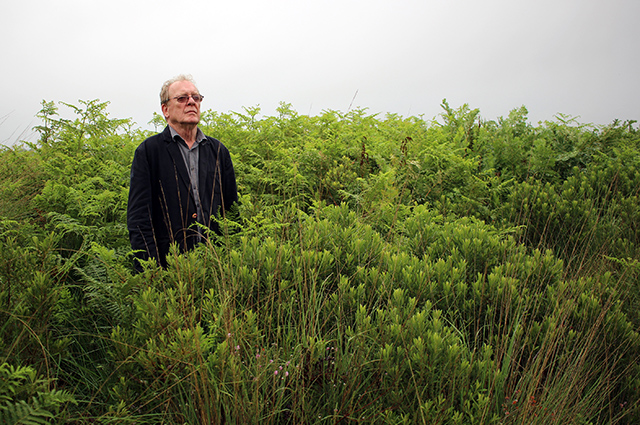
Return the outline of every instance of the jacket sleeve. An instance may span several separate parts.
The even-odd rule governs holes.
[[[157,247],[153,229],[152,217],[153,217],[152,189],[150,169],[147,156],[146,147],[144,143],[136,149],[131,167],[130,182],[127,211],[127,225],[132,249],[136,258],[147,260],[150,257],[158,258]],[[136,269],[140,269],[139,262],[135,262]]]

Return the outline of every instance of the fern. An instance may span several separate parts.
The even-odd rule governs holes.
[[[135,280],[127,280],[128,275],[125,264],[127,258],[122,252],[118,253],[114,250],[110,250],[94,242],[87,250],[88,255],[86,262],[82,267],[77,266],[73,269],[81,277],[88,306],[95,312],[99,312],[104,317],[109,318],[111,323],[121,323],[126,319],[130,319],[132,312],[132,306],[129,298],[135,289]]]
[[[50,412],[38,406],[33,406],[24,401],[20,401],[13,404],[9,404],[4,406],[0,406],[0,422],[7,425],[20,424],[29,425],[46,424],[50,423],[48,419],[53,419],[54,415]]]
[[[74,396],[67,391],[47,390],[49,380],[38,378],[36,372],[32,367],[20,366],[15,367],[4,362],[0,367],[0,423],[7,425],[20,424],[24,425],[41,424],[48,424],[50,419],[55,419],[59,413],[60,407],[68,403],[76,403]]]

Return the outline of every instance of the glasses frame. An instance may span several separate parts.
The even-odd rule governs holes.
[[[168,99],[167,99],[162,103],[167,103],[171,100],[176,100],[178,103],[183,104],[187,103],[191,97],[196,103],[201,103],[204,98],[204,96],[200,94],[196,94],[194,95],[184,95],[178,96]]]

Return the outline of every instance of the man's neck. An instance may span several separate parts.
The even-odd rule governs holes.
[[[197,124],[191,125],[171,124],[171,126],[180,136],[185,142],[190,149],[196,141],[197,133]]]

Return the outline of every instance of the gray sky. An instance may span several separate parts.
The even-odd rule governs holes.
[[[298,113],[316,115],[327,109],[347,111],[349,107],[366,107],[370,113],[413,115],[431,119],[441,113],[440,103],[445,97],[453,108],[468,103],[471,108],[479,108],[482,118],[495,119],[522,105],[527,106],[531,123],[551,119],[558,113],[570,114],[583,123],[608,124],[614,119],[640,119],[640,0],[323,0],[180,0],[113,0],[100,2],[87,0],[14,0],[5,2],[0,15],[1,72],[0,142],[8,144],[31,136],[42,100],[77,104],[79,99],[108,101],[111,118],[133,118],[140,128],[148,128],[153,112],[159,112],[159,92],[162,82],[180,73],[192,74],[205,98],[203,109],[242,112],[242,107],[260,106],[264,115],[273,115],[281,100],[291,104]],[[71,117],[69,109],[60,104],[61,115]]]

